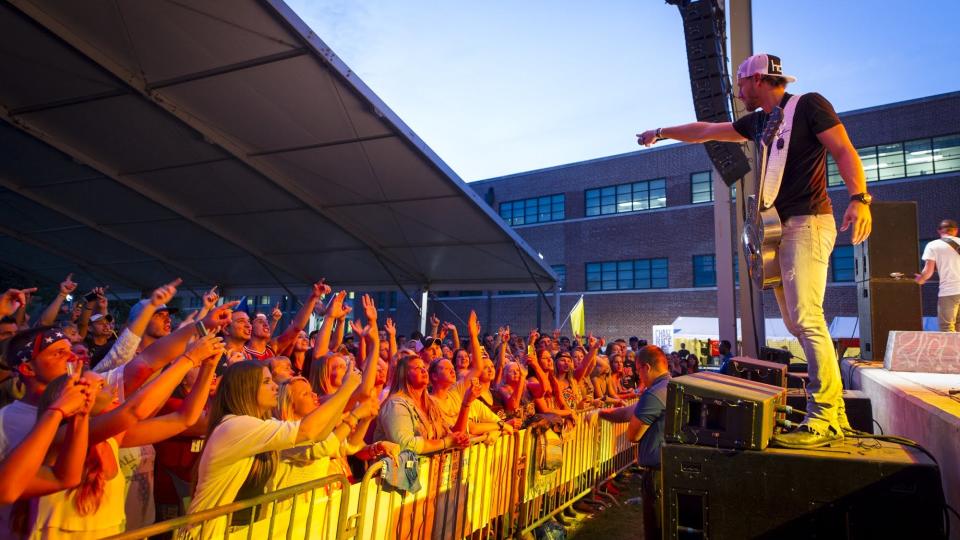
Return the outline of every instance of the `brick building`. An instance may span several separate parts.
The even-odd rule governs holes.
[[[560,307],[562,320],[582,293],[585,299],[587,328],[604,335],[650,337],[652,325],[669,324],[678,316],[717,317],[711,165],[702,145],[673,144],[485,180],[469,184],[563,277]],[[876,201],[917,201],[920,245],[936,237],[936,222],[945,217],[960,218],[960,91],[842,113],[841,117],[863,160],[871,191]],[[525,333],[538,322],[538,306],[542,329],[552,327],[553,317],[536,293],[503,291],[465,291],[439,294],[429,311],[454,322],[475,308],[486,330],[505,323]],[[828,322],[836,316],[857,316],[849,231],[839,234],[832,258],[825,307]],[[849,200],[847,192],[831,160],[828,165],[830,195],[838,225]],[[416,311],[403,299],[386,301],[403,332],[417,327]],[[924,315],[936,315],[936,285],[923,286]],[[771,291],[763,296],[767,317],[780,317]]]

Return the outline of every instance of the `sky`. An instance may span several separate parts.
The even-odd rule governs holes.
[[[639,150],[634,135],[642,130],[694,121],[682,26],[678,9],[659,0],[490,0],[478,1],[375,0],[285,0],[314,31],[398,116],[464,180],[472,181]],[[959,2],[955,0],[917,0],[909,2],[886,0],[753,0],[753,49],[781,56],[784,72],[799,78],[789,89],[794,92],[819,91],[841,112],[960,90]]]

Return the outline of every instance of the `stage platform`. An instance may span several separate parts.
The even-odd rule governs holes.
[[[845,359],[840,363],[845,388],[863,391],[871,400],[873,416],[885,434],[897,435],[916,441],[936,457],[940,467],[945,495],[949,505],[960,512],[960,394],[951,394],[950,390],[960,390],[960,375],[954,374],[899,372],[888,371],[883,368],[883,362],[867,362],[856,359]],[[960,520],[951,515],[951,540],[960,540]]]

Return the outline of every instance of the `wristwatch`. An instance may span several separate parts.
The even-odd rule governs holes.
[[[872,203],[872,195],[867,192],[862,192],[864,193],[859,193],[851,196],[850,198],[851,202],[856,201],[868,206]]]

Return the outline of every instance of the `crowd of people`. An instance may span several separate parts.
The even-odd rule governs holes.
[[[424,454],[496,441],[545,414],[576,423],[576,411],[603,406],[608,421],[628,421],[617,409],[665,375],[696,369],[696,358],[668,360],[659,349],[635,338],[606,341],[592,335],[571,338],[534,331],[518,336],[507,326],[485,334],[473,311],[462,329],[431,315],[429,334],[399,335],[392,319],[383,320],[372,298],[363,295],[355,312],[343,291],[335,292],[321,279],[283,330],[278,307],[267,313],[250,312],[246,303],[224,302],[213,288],[204,295],[202,309],[183,317],[170,304],[181,281],[164,284],[133,306],[124,325],[116,327],[104,289],[95,288],[69,305],[78,285],[68,275],[55,298],[31,324],[27,313],[32,289],[6,291],[0,299],[0,337],[4,349],[0,391],[5,405],[0,411],[0,478],[0,536],[38,538],[102,537],[158,521],[200,511],[338,473],[355,482],[375,459],[397,460],[402,451]],[[231,526],[241,525],[263,517],[252,511],[232,518]],[[307,333],[312,314],[320,327]],[[203,536],[219,534],[215,527]]]

